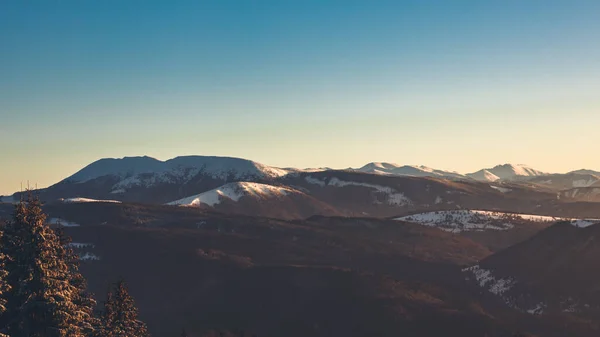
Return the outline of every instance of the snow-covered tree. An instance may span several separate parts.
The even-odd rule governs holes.
[[[104,308],[101,319],[100,337],[149,337],[146,324],[138,319],[138,310],[132,297],[130,296],[125,282],[121,280],[114,285],[113,289],[108,292],[107,299],[104,304]]]
[[[5,265],[5,255],[0,251],[0,337],[6,337],[6,323],[5,319],[7,296],[9,288],[7,281],[7,273]],[[0,243],[3,233],[3,223],[0,227]]]
[[[61,239],[46,223],[46,215],[42,212],[40,200],[30,193],[28,199],[16,205],[12,220],[6,224],[0,243],[0,252],[5,258],[6,281],[9,288],[6,294],[6,311],[4,317],[8,332],[11,337],[87,337],[91,332],[91,316],[94,303],[90,297],[83,298],[85,282],[78,271],[77,258],[62,244]]]
[[[60,241],[60,245],[64,248],[64,259],[69,268],[70,283],[76,290],[72,299],[74,304],[80,308],[81,318],[81,329],[85,334],[87,336],[91,336],[96,328],[99,324],[99,320],[94,315],[93,309],[96,305],[96,302],[91,294],[87,291],[87,283],[84,277],[79,271],[79,257],[70,246],[71,238],[64,234],[63,228],[59,228],[55,231]]]

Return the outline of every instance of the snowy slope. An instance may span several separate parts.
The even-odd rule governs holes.
[[[469,174],[466,175],[469,177],[476,180],[481,181],[490,182],[494,182],[501,179],[497,176],[489,171],[485,169],[473,173]]]
[[[158,172],[164,170],[164,163],[156,159],[145,156],[143,157],[125,157],[120,159],[108,158],[101,159],[90,164],[71,176],[65,179],[66,181],[79,182],[85,182],[97,178],[110,175],[112,176],[125,177],[143,173]]]
[[[524,221],[535,222],[545,222],[570,221],[573,226],[580,227],[587,227],[596,223],[600,222],[600,219],[585,219],[565,218],[546,216],[499,212],[476,210],[453,210],[447,211],[428,212],[401,217],[394,220],[398,220],[417,223],[427,226],[436,227],[448,232],[459,233],[464,231],[507,230],[513,228],[516,222],[520,223]]]
[[[237,158],[205,156],[185,156],[163,161],[148,157],[127,157],[119,159],[101,159],[87,166],[78,172],[64,180],[62,183],[82,183],[99,178],[107,177],[117,182],[112,186],[112,193],[117,194],[124,193],[130,188],[138,186],[143,187],[150,187],[165,183],[176,184],[184,184],[189,182],[200,175],[222,180],[232,179],[237,180],[247,180],[270,179],[280,177],[288,173],[288,170],[268,166],[248,160]]]
[[[119,159],[101,159],[87,166],[64,181],[83,182],[106,176],[112,176],[120,178],[130,178],[133,182],[143,174],[155,174],[160,181],[161,176],[167,179],[171,176],[185,178],[190,178],[201,172],[216,178],[224,178],[230,176],[237,178],[253,176],[258,177],[277,177],[285,175],[288,171],[268,166],[248,160],[238,158],[206,156],[185,156],[171,159],[163,162],[149,157],[127,157]]]
[[[91,202],[110,203],[121,203],[120,201],[112,200],[100,200],[85,198],[66,198],[68,199],[63,199],[62,202],[67,203],[87,203]]]
[[[76,223],[75,223],[59,218],[51,218],[47,220],[47,223],[51,225],[60,225],[64,227],[78,227],[81,225]]]
[[[305,181],[310,184],[322,187],[330,186],[331,187],[345,187],[349,186],[364,187],[374,190],[374,194],[381,194],[386,196],[386,203],[390,205],[399,206],[404,206],[411,205],[413,202],[403,193],[399,192],[395,189],[390,187],[360,182],[342,180],[335,177],[331,178],[328,182],[311,176],[306,176]],[[377,201],[377,198],[373,199]]]
[[[281,197],[294,193],[301,194],[299,191],[286,187],[282,187],[250,182],[237,182],[224,185],[216,189],[168,203],[168,205],[191,206],[199,206],[201,203],[212,207],[224,200],[230,200],[235,202],[239,201],[242,197],[248,196],[260,199],[265,199]]]
[[[504,164],[502,165],[498,165],[493,168],[484,169],[473,173],[467,174],[467,176],[477,180],[484,181],[493,181],[501,179],[506,180],[522,178],[539,176],[546,175],[546,173],[539,171],[525,165]],[[494,179],[494,176],[498,178],[500,179]]]
[[[358,171],[368,173],[382,174],[389,175],[410,176],[423,177],[428,176],[446,178],[465,178],[461,173],[439,170],[423,166],[414,166],[406,165],[402,166],[392,163],[376,162],[372,162],[356,170]]]
[[[575,188],[561,191],[557,194],[559,199],[572,199],[584,201],[596,202],[600,201],[600,187],[589,187],[585,188]]]
[[[566,174],[554,174],[552,175],[535,177],[528,180],[528,182],[557,190],[566,190],[574,188],[600,187],[600,176],[591,174],[581,173],[568,173]]]

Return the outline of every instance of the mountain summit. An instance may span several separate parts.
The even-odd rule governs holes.
[[[421,165],[414,166],[408,165],[401,166],[397,164],[382,162],[371,162],[356,170],[358,171],[368,173],[382,174],[387,175],[411,176],[420,177],[428,176],[455,179],[465,178],[465,176],[459,173],[455,172],[440,170]]]
[[[131,184],[137,181],[136,176],[143,174],[161,175],[168,180],[170,175],[190,178],[201,171],[216,178],[222,178],[231,175],[238,178],[249,177],[265,178],[270,177],[278,177],[287,174],[286,170],[271,167],[245,159],[228,157],[206,156],[182,156],[165,161],[161,161],[151,157],[146,156],[142,157],[126,157],[118,159],[109,158],[101,159],[91,164],[64,180],[71,182],[85,182],[102,177],[109,176],[123,178],[132,178]]]
[[[528,166],[520,164],[516,165],[512,164],[504,164],[502,165],[498,165],[492,168],[485,169],[472,173],[466,175],[466,176],[476,180],[485,181],[508,180],[513,180],[532,177],[546,175],[546,173],[536,170]]]

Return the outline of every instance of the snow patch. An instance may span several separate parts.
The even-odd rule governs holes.
[[[400,206],[409,205],[413,202],[402,193],[397,192],[395,189],[388,187],[377,185],[347,181],[343,181],[335,177],[329,180],[328,186],[333,186],[339,187],[352,186],[360,186],[370,188],[377,190],[377,192],[388,195],[388,199],[387,202],[392,205],[396,205]]]
[[[527,313],[534,315],[542,315],[546,306],[543,302],[541,302],[534,307],[534,308],[526,310]]]
[[[311,176],[306,176],[305,179],[306,182],[310,184],[318,185],[322,187],[326,186],[326,183],[323,181],[316,178],[314,178]]]
[[[436,227],[442,230],[454,233],[459,233],[465,231],[502,230],[507,230],[514,227],[514,222],[524,221],[548,223],[562,221],[568,221],[574,226],[582,228],[587,227],[600,222],[600,219],[586,219],[566,218],[536,215],[500,212],[477,210],[453,210],[449,211],[438,211],[415,214],[397,218],[394,220],[412,222],[432,227]]]
[[[127,157],[119,159],[102,159],[89,165],[65,180],[69,182],[83,183],[101,177],[111,177],[116,180],[113,190],[121,190],[136,186],[147,187],[165,183],[188,183],[200,173],[214,178],[223,180],[231,178],[237,180],[250,180],[281,177],[289,173],[289,170],[272,167],[240,158],[203,156],[185,156],[163,161],[148,157]]]
[[[99,203],[121,203],[120,201],[112,200],[100,200],[85,198],[66,198],[68,199],[63,199],[61,200],[65,203],[94,203],[92,202]]]
[[[502,193],[507,193],[512,191],[512,189],[502,187],[491,185],[490,186],[490,187],[501,192]]]
[[[517,306],[515,299],[508,295],[508,293],[518,282],[513,278],[500,278],[494,275],[493,270],[484,269],[479,265],[475,265],[461,270],[463,272],[473,276],[479,287],[500,298],[501,298],[506,305],[519,311],[528,313],[534,315],[542,315],[547,306],[545,303],[541,302],[532,308],[526,309]]]
[[[579,180],[574,180],[572,185],[575,188],[589,187],[595,184],[598,180],[594,179],[584,180],[586,179],[583,179]]]
[[[60,218],[50,218],[47,222],[48,224],[53,225],[60,225],[64,227],[78,227],[81,225],[76,223],[70,222]]]
[[[67,243],[67,247],[75,248],[79,249],[86,248],[94,248],[95,246],[94,244],[90,243],[84,243],[72,242],[68,244]]]
[[[456,172],[440,170],[421,165],[407,165],[401,166],[397,164],[380,162],[372,162],[354,171],[384,175],[410,176],[421,177],[434,177],[454,179],[464,179],[465,176]]]
[[[100,260],[100,257],[92,253],[87,252],[79,256],[79,259],[83,261],[98,260]]]
[[[508,291],[517,283],[514,279],[510,278],[505,279],[499,278],[494,277],[492,271],[481,268],[479,265],[476,265],[462,270],[465,272],[470,272],[474,276],[480,287],[481,287],[496,295],[502,295]]]
[[[224,199],[228,199],[236,202],[245,196],[251,196],[260,199],[265,199],[275,197],[280,197],[285,196],[291,193],[302,193],[290,188],[250,182],[239,182],[224,185],[216,189],[168,203],[168,205],[191,206],[199,206],[201,203],[212,207],[219,203]]]
[[[531,168],[525,165],[520,164],[516,165],[512,164],[506,164],[502,165],[498,165],[492,168],[485,169],[466,175],[474,179],[482,181],[493,181],[505,179],[511,179],[523,177],[532,177],[536,176],[547,175],[540,171]]]
[[[482,181],[493,182],[501,179],[497,176],[487,170],[484,170],[486,169],[475,172],[476,173],[467,174],[467,176],[473,179],[480,181]]]
[[[500,230],[508,230],[515,226],[509,221],[513,219],[507,217],[503,217],[504,213],[498,213],[492,212],[486,213],[483,211],[459,210],[453,210],[451,211],[444,211],[430,212],[406,216],[394,219],[397,220],[418,223],[427,226],[436,227],[442,230],[454,233],[459,233],[465,231]]]

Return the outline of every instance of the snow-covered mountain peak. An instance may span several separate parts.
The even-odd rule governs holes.
[[[512,176],[525,176],[529,177],[534,176],[546,175],[546,173],[536,170],[526,165],[522,164],[505,164],[501,165],[498,165],[491,169],[491,172],[495,174],[503,179],[509,178]]]
[[[379,162],[371,162],[356,170],[361,172],[388,175],[413,176],[420,177],[429,176],[433,177],[454,178],[464,178],[464,176],[456,172],[447,171],[435,169],[422,165],[405,165],[401,166],[393,163]]]
[[[494,182],[501,179],[497,176],[486,169],[485,169],[466,175],[471,178],[479,181]]]
[[[374,170],[387,170],[394,169],[399,167],[399,165],[394,163],[380,162],[371,162],[358,169],[359,170],[365,172],[365,171]]]
[[[483,169],[473,173],[467,174],[467,176],[475,180],[491,182],[491,181],[502,180],[519,179],[539,176],[546,175],[546,173],[536,170],[528,166],[521,164],[502,164],[494,167],[493,168]]]
[[[105,176],[117,176],[123,178],[137,174],[159,171],[163,169],[163,162],[147,156],[141,157],[107,158],[98,160],[88,165],[65,180],[73,182],[84,182]]]
[[[177,157],[166,161],[162,161],[149,157],[126,157],[118,159],[109,158],[96,161],[69,177],[64,181],[80,183],[107,176],[117,178],[119,182],[116,187],[121,188],[133,185],[152,184],[160,182],[188,181],[201,172],[216,179],[225,179],[231,177],[235,179],[249,178],[247,179],[275,178],[288,174],[287,170],[272,167],[244,159],[227,157],[205,156],[187,156]]]

